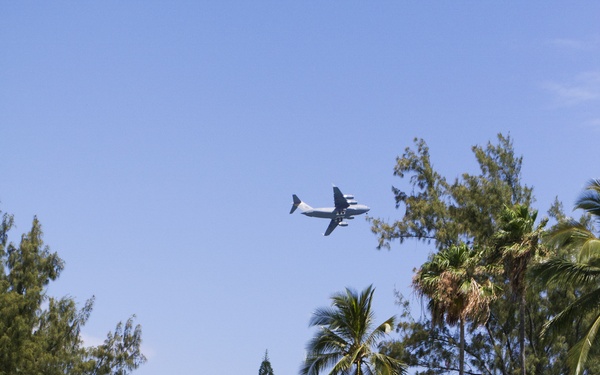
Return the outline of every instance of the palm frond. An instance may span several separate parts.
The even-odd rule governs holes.
[[[309,322],[309,326],[320,326],[329,325],[336,319],[337,310],[333,309],[329,307],[321,307],[323,308],[318,308],[314,311],[312,316]]]
[[[442,250],[432,256],[416,273],[413,279],[413,286],[418,295],[429,298],[428,308],[431,313],[433,324],[439,324],[444,320],[451,325],[457,324],[463,318],[469,317],[476,321],[485,321],[479,318],[487,315],[487,307],[493,298],[494,294],[492,289],[485,287],[476,280],[487,272],[487,267],[481,267],[483,252],[471,248],[464,244],[460,244]]]
[[[573,302],[553,318],[544,325],[542,330],[541,335],[545,335],[547,331],[551,329],[564,330],[570,328],[573,322],[582,316],[584,316],[589,313],[600,311],[600,288],[599,288],[583,295]]]
[[[583,209],[586,213],[579,222],[572,219],[563,220],[553,228],[544,238],[546,243],[559,249],[576,250],[576,260],[571,253],[567,253],[568,259],[562,258],[557,256],[545,262],[535,266],[531,274],[543,284],[559,284],[571,285],[575,287],[586,286],[596,288],[579,297],[544,325],[540,335],[544,335],[550,330],[571,330],[574,322],[593,313],[594,320],[580,341],[569,350],[568,361],[576,375],[583,374],[585,365],[591,348],[595,344],[600,325],[600,266],[600,240],[595,235],[591,219],[600,220],[600,178],[588,182],[585,190],[577,199],[575,209]]]
[[[373,330],[374,314],[371,308],[374,288],[370,286],[360,293],[348,288],[343,292],[334,294],[331,298],[332,302],[331,307],[317,309],[310,321],[311,326],[320,326],[319,330],[307,346],[307,356],[301,370],[301,375],[318,375],[322,370],[330,369],[330,375],[349,375],[357,372],[367,375],[370,370],[368,360],[377,346],[378,340],[393,328],[395,322],[394,317],[388,319]],[[364,373],[358,369],[365,369]]]
[[[544,239],[550,246],[565,247],[571,247],[580,245],[587,240],[595,238],[595,236],[586,225],[571,218],[568,218],[555,225],[546,235]]]
[[[600,328],[600,315],[598,315],[588,330],[583,338],[569,351],[569,355],[568,359],[571,367],[575,369],[574,374],[579,375],[583,373],[584,369],[584,365],[587,360],[590,350],[596,339],[598,332]]]
[[[578,255],[578,261],[583,262],[588,261],[594,258],[600,258],[600,239],[594,237],[589,239],[584,242]]]
[[[373,353],[370,358],[370,362],[375,369],[375,373],[378,375],[401,375],[407,373],[407,366],[399,360],[379,353]]]
[[[575,209],[582,209],[591,214],[595,216],[600,217],[600,179],[594,179],[589,181],[586,187],[584,192],[580,195],[576,201]]]
[[[370,346],[375,346],[378,341],[394,329],[395,325],[395,316],[392,316],[373,330],[370,334],[364,341],[366,345]]]
[[[326,327],[322,327],[318,333],[309,342],[306,348],[308,352],[315,353],[329,353],[342,352],[347,349],[348,344],[344,337]]]
[[[345,355],[339,359],[335,364],[331,364],[327,367],[332,367],[331,373],[334,374],[342,374],[349,373],[352,368],[353,364],[352,358],[347,355]]]
[[[343,356],[338,353],[309,353],[302,366],[300,370],[300,374],[305,375],[318,375],[325,369],[330,368],[334,366],[343,359]]]
[[[563,258],[552,258],[547,261],[536,265],[532,267],[531,275],[537,279],[537,281],[544,285],[563,283],[566,284],[572,284],[577,286],[581,286],[597,282],[600,278],[600,258],[594,258],[585,263],[574,262]]]

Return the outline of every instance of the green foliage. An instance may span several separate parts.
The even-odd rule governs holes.
[[[401,242],[410,238],[431,242],[439,249],[463,242],[481,245],[486,244],[494,233],[496,220],[503,207],[519,203],[529,204],[532,198],[532,189],[521,184],[520,176],[522,157],[515,157],[511,138],[499,134],[497,146],[489,143],[485,149],[476,145],[472,149],[480,168],[478,176],[465,173],[451,183],[444,177],[434,170],[430,158],[429,149],[424,140],[415,138],[416,151],[406,147],[404,154],[397,158],[393,174],[401,178],[408,177],[409,187],[406,191],[393,187],[397,208],[405,207],[403,219],[391,223],[378,219],[371,218],[373,232],[378,236],[379,248],[384,247],[389,248],[391,241],[397,239]]]
[[[485,269],[482,265],[482,253],[470,248],[464,244],[452,246],[432,255],[429,260],[418,269],[413,279],[413,287],[420,296],[426,296],[429,300],[428,307],[432,314],[432,322],[442,324],[444,315],[447,323],[451,325],[457,324],[460,320],[470,319],[479,321],[484,320],[487,315],[488,306],[494,295],[494,287],[484,273]]]
[[[397,303],[401,308],[401,314],[397,327],[397,331],[400,335],[400,339],[380,343],[380,351],[385,354],[400,359],[410,367],[416,369],[415,375],[436,375],[459,371],[458,359],[459,355],[458,351],[460,338],[457,332],[442,324],[432,324],[431,320],[426,318],[416,321],[412,316],[409,302],[403,296],[397,292]]]
[[[13,225],[13,217],[4,213],[0,227],[0,259],[2,263],[0,270],[0,375],[27,374],[62,375],[66,374],[81,375],[126,375],[146,360],[140,351],[141,339],[141,326],[133,327],[133,320],[129,319],[124,327],[120,322],[113,334],[109,333],[106,341],[98,347],[84,347],[80,334],[92,311],[94,298],[88,300],[79,311],[75,302],[70,296],[57,299],[46,295],[45,287],[52,281],[56,280],[64,268],[64,263],[57,253],[52,253],[43,243],[41,226],[38,220],[34,218],[31,230],[22,236],[19,246],[8,242],[8,233]]]
[[[422,316],[417,320],[412,316],[410,304],[403,297],[399,296],[402,311],[397,328],[399,338],[381,344],[381,352],[402,360],[418,375],[436,375],[458,373],[460,366],[460,329],[446,324],[432,324],[430,317]],[[518,321],[516,317],[518,306],[501,293],[490,305],[490,314],[483,325],[471,324],[466,325],[466,334],[464,368],[465,374],[486,374],[490,375],[515,374],[520,373],[520,362],[518,356]],[[539,297],[547,292],[533,284],[527,291],[529,302],[539,298],[541,304],[526,310],[527,331],[527,371],[532,374],[563,375],[567,373],[567,349],[577,341],[571,336],[577,329],[581,330],[581,323],[573,325],[574,331],[561,333],[556,332],[540,337],[539,333],[549,318],[560,311],[559,307],[571,298],[561,287],[548,291],[548,298]],[[596,364],[590,368],[596,373],[599,369],[596,359]]]
[[[583,210],[585,214],[582,219],[578,221],[565,217],[552,229],[547,238],[548,244],[562,251],[534,269],[534,276],[538,278],[541,283],[549,287],[559,285],[575,287],[575,299],[552,318],[544,327],[544,336],[554,332],[570,333],[579,340],[569,351],[569,363],[574,374],[583,374],[586,367],[590,373],[598,372],[593,370],[594,364],[590,359],[590,353],[596,352],[600,350],[598,343],[598,332],[600,328],[600,263],[600,240],[595,234],[596,230],[593,225],[600,217],[600,180],[591,180],[577,201],[575,208]],[[584,329],[580,329],[583,323]]]
[[[301,375],[316,375],[330,368],[329,375],[338,375],[353,374],[362,375],[367,374],[396,375],[405,374],[405,365],[399,360],[374,350],[380,341],[394,326],[394,316],[388,319],[378,326],[374,327],[374,315],[371,306],[374,289],[370,286],[359,294],[355,290],[346,289],[345,293],[337,293],[332,296],[332,306],[327,308],[320,308],[315,311],[309,325],[319,327],[318,331],[307,346],[307,356],[300,371]]]
[[[265,355],[265,356],[263,360],[259,369],[259,375],[274,375],[274,373],[270,362],[268,357],[268,353],[266,350]]]
[[[481,322],[487,319],[490,303],[494,297],[495,287],[485,275],[485,267],[482,267],[482,252],[471,249],[466,244],[459,244],[441,250],[433,255],[416,273],[413,279],[413,287],[420,296],[427,297],[429,301],[428,305],[432,318],[432,323],[439,326],[443,324],[443,317],[451,327],[459,323],[459,374],[464,374],[465,326],[468,319],[474,322]]]
[[[513,300],[517,301],[519,308],[519,356],[521,361],[520,368],[522,374],[527,373],[525,346],[526,307],[527,303],[525,291],[527,287],[526,274],[532,262],[536,257],[541,255],[542,247],[539,242],[548,219],[544,219],[536,228],[535,223],[538,211],[532,210],[527,206],[518,204],[513,207],[504,207],[500,215],[498,228],[494,236],[495,246],[490,252],[493,259],[499,257],[503,260],[505,278],[509,283]]]
[[[120,321],[113,332],[109,332],[103,344],[93,347],[88,350],[88,366],[92,365],[92,373],[98,375],[112,374],[117,375],[125,375],[137,368],[147,360],[140,351],[141,341],[141,326],[133,326],[133,316],[124,324]]]
[[[558,221],[547,243],[544,229],[546,218],[537,224],[537,212],[529,207],[533,200],[531,188],[522,185],[520,173],[522,158],[515,156],[510,137],[498,136],[498,144],[472,148],[480,168],[480,174],[464,173],[451,183],[432,167],[428,148],[423,140],[415,140],[416,149],[407,148],[402,156],[397,159],[394,174],[408,181],[408,189],[393,188],[397,208],[405,208],[404,217],[392,223],[372,218],[372,230],[377,235],[379,248],[388,247],[393,240],[401,242],[411,238],[435,245],[436,251],[416,273],[413,286],[426,299],[433,316],[416,320],[411,316],[408,302],[401,300],[404,311],[398,324],[399,339],[381,343],[380,350],[386,354],[402,360],[421,374],[433,375],[454,373],[463,370],[467,374],[517,374],[521,373],[558,375],[569,373],[569,348],[581,358],[587,355],[587,374],[600,373],[600,360],[589,353],[600,354],[599,346],[587,344],[596,338],[600,325],[597,295],[590,294],[587,302],[579,297],[595,290],[600,280],[592,273],[582,273],[583,266],[600,265],[600,243],[590,227],[594,221],[591,214],[577,222],[564,216],[560,202],[555,201],[549,212],[550,217]],[[467,284],[480,284],[493,281],[495,298],[488,300],[486,320],[467,316],[463,308],[468,304]],[[462,245],[483,250],[475,268],[466,261],[453,266],[448,251]],[[586,192],[579,202],[582,209],[600,213],[600,180],[590,184],[595,193]],[[560,259],[546,262],[545,283],[528,277],[531,267],[550,258]],[[574,261],[579,261],[578,268],[568,268]],[[464,317],[465,325],[453,326]],[[549,328],[542,334],[550,319]]]

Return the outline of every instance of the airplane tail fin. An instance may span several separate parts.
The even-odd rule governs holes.
[[[293,197],[293,204],[291,208],[290,213],[291,214],[296,211],[296,210],[299,206],[301,210],[304,211],[311,209],[311,207],[305,203],[303,202],[294,194]]]

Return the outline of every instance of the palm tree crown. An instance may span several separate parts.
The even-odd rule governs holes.
[[[566,219],[561,222],[549,233],[548,243],[559,248],[571,249],[576,251],[575,257],[566,257],[557,256],[538,266],[534,269],[533,275],[543,283],[553,283],[565,285],[572,285],[581,289],[577,299],[558,314],[545,325],[543,335],[550,329],[570,330],[573,322],[585,316],[591,317],[588,328],[579,342],[569,350],[569,361],[574,374],[578,375],[583,373],[588,356],[594,345],[597,345],[597,335],[600,330],[600,239],[595,235],[593,221],[600,222],[600,180],[596,179],[589,182],[585,190],[576,201],[575,209],[583,209],[587,215],[580,221]]]
[[[517,298],[523,295],[526,289],[525,276],[532,259],[536,257],[542,249],[540,242],[547,220],[545,217],[537,226],[534,226],[537,216],[537,210],[531,210],[527,205],[517,205],[513,207],[505,207],[500,216],[500,227],[495,236],[496,244],[500,251],[499,254],[504,259],[505,267],[505,272],[512,288],[514,297]]]
[[[536,227],[537,210],[532,210],[526,205],[517,204],[513,207],[505,207],[500,216],[499,229],[495,235],[496,254],[502,258],[504,265],[504,272],[511,287],[511,294],[514,300],[519,304],[519,343],[520,373],[526,375],[525,333],[526,297],[527,284],[526,275],[533,260],[541,254],[544,248],[539,244],[547,221],[545,217]]]
[[[433,255],[429,261],[422,265],[413,278],[413,286],[418,294],[429,298],[428,307],[432,315],[432,324],[442,324],[444,319],[451,325],[459,324],[460,330],[459,365],[459,374],[464,374],[465,324],[467,320],[482,322],[487,316],[489,304],[494,296],[494,287],[490,280],[483,280],[484,267],[481,267],[482,253],[469,248],[465,243],[444,249]]]
[[[335,294],[331,297],[332,301],[331,307],[317,309],[310,321],[310,326],[318,326],[319,330],[307,346],[307,357],[300,371],[300,375],[317,375],[330,368],[329,375],[397,375],[405,373],[405,365],[398,360],[375,351],[376,346],[381,338],[393,329],[395,318],[391,317],[374,329],[374,315],[371,307],[374,290],[370,285],[359,294],[354,290],[346,288],[345,292]]]
[[[428,306],[432,314],[432,323],[441,324],[444,318],[449,325],[456,325],[460,320],[469,318],[478,320],[482,314],[484,315],[493,291],[490,281],[483,283],[477,280],[482,271],[481,264],[482,255],[478,251],[471,249],[465,244],[452,246],[437,253],[417,271],[413,279],[413,286],[419,295],[429,297]]]

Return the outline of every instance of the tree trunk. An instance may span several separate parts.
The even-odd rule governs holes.
[[[525,296],[525,292],[523,292],[520,297],[519,306],[519,340],[520,352],[521,374],[526,375],[526,367],[525,344],[525,303],[526,305]]]
[[[460,334],[459,355],[459,375],[464,375],[464,362],[465,340],[465,327],[464,318],[460,317]]]

